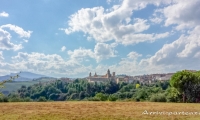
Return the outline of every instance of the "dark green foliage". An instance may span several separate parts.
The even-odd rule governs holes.
[[[101,101],[106,101],[108,99],[108,95],[106,94],[101,93],[97,93],[95,96],[95,98],[99,99]]]
[[[0,102],[9,102],[8,99],[9,98],[5,96],[1,96],[0,98]]]
[[[167,99],[165,95],[163,94],[155,94],[151,96],[150,101],[153,102],[167,102]]]
[[[112,94],[110,96],[109,94],[108,100],[111,101],[116,101],[118,99],[116,95]]]
[[[40,96],[38,100],[38,102],[46,102],[47,100],[45,97],[41,96]]]
[[[44,98],[49,101],[55,101],[76,100],[82,100],[103,101],[108,101],[106,100],[112,101],[128,99],[141,100],[149,100],[151,95],[155,93],[162,93],[163,91],[162,85],[159,83],[154,84],[146,86],[145,85],[141,86],[136,89],[136,85],[137,83],[136,81],[130,84],[122,82],[118,84],[112,81],[108,81],[103,83],[89,83],[85,80],[81,80],[77,79],[74,82],[70,83],[63,82],[59,80],[56,81],[51,83],[42,85],[43,84],[36,84],[32,86],[23,86],[15,93],[10,94],[9,97],[10,101],[37,101],[41,99],[41,97]]]
[[[26,99],[25,97],[23,101],[26,102],[32,102],[33,101],[30,97],[26,97]]]
[[[178,92],[182,95],[182,102],[200,102],[200,76],[199,71],[197,72],[193,72],[185,70],[177,72],[173,75],[170,81],[170,85],[175,88],[176,88]]]

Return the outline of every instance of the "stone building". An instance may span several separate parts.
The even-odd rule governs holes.
[[[111,76],[110,71],[109,68],[107,72],[105,75],[97,75],[96,71],[95,73],[92,77],[91,71],[89,74],[89,77],[87,78],[89,82],[105,82],[111,80],[112,81],[116,81],[116,79],[115,72],[113,72]]]

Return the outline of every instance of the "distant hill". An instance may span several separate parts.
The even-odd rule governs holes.
[[[10,75],[0,76],[0,81],[6,80],[11,78],[10,77],[10,76],[14,76],[18,74],[19,76],[20,77],[14,80],[15,81],[32,81],[32,80],[44,77],[46,77],[48,76],[33,73],[29,72],[23,72],[23,71],[19,73],[11,73]]]
[[[4,84],[5,87],[0,89],[0,93],[1,92],[6,95],[7,95],[12,92],[17,90],[17,89],[21,88],[22,84],[23,85],[27,87],[35,84],[41,83],[45,83],[47,82],[56,80],[56,78],[46,77],[40,77],[40,78],[28,81],[17,81],[9,82]]]

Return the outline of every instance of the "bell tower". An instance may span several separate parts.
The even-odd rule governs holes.
[[[91,71],[89,74],[89,77],[91,77]]]
[[[111,77],[110,70],[108,68],[107,74],[107,78],[110,78]]]

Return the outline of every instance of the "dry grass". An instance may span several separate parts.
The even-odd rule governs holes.
[[[25,103],[22,102],[18,103],[0,103],[0,119],[3,120],[147,120],[200,120],[200,115],[146,115],[142,114],[146,109],[149,113],[152,111],[156,111],[163,112],[161,111],[170,112],[183,112],[181,111],[190,112],[200,112],[200,104],[165,103],[140,102],[43,102],[45,103],[39,102],[29,102]]]

